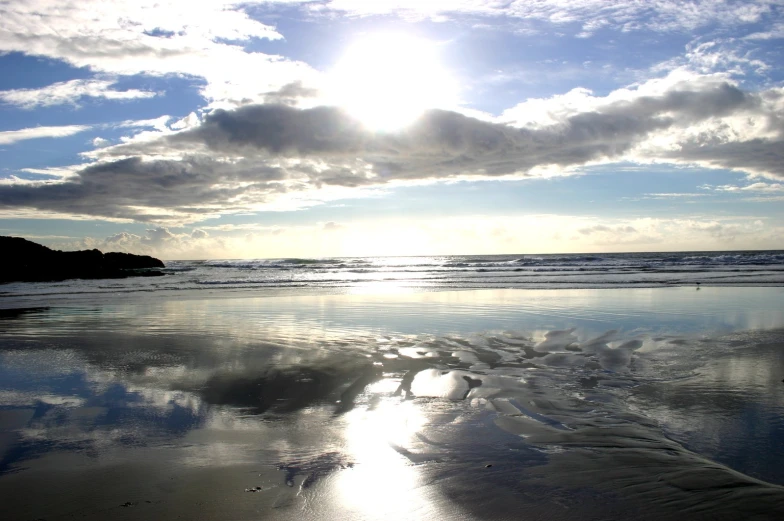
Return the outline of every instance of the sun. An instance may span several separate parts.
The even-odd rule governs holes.
[[[448,108],[456,104],[456,92],[455,83],[440,63],[437,44],[408,35],[383,33],[373,35],[357,41],[348,48],[336,66],[328,75],[328,96],[331,103],[342,107],[373,131],[396,131],[410,124],[428,108]]]

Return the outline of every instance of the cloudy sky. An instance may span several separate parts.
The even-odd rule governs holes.
[[[188,1],[8,0],[0,6],[0,234],[20,236],[62,249],[93,247],[153,254],[168,259],[363,255],[462,254],[751,249],[784,249],[784,0],[714,0],[352,0]]]

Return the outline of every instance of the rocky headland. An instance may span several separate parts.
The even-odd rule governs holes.
[[[0,283],[27,281],[59,281],[76,278],[83,279],[122,278],[136,276],[161,276],[165,274],[156,268],[166,267],[161,260],[149,256],[115,252],[103,253],[97,249],[76,251],[65,251],[53,250],[45,246],[17,237],[0,236]]]

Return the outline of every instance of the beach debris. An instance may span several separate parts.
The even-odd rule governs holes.
[[[262,491],[262,487],[260,486],[256,486],[256,487],[247,488],[246,487],[245,492],[258,492]]]
[[[135,503],[128,501],[120,505],[122,507],[130,507],[134,505],[135,505]]]
[[[485,468],[490,468],[494,465],[490,464],[487,464],[486,463]]]

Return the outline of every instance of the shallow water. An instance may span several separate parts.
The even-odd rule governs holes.
[[[415,519],[434,516],[451,519],[549,519],[681,519],[685,511],[691,519],[778,519],[784,511],[784,296],[783,288],[680,288],[651,289],[491,290],[453,292],[334,295],[281,295],[263,298],[224,295],[81,300],[78,305],[32,308],[0,314],[0,484],[12,519],[126,518],[271,519]]]

